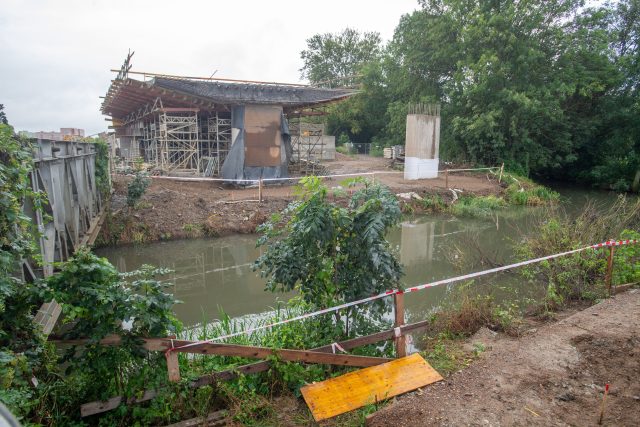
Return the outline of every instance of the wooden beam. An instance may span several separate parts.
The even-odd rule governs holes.
[[[253,374],[266,371],[271,367],[271,361],[262,361],[249,364],[203,376],[193,381],[190,385],[197,387],[214,383],[217,381],[222,381],[231,380],[242,374]],[[347,350],[384,341],[389,340],[394,338],[394,330],[388,330],[369,335],[339,342],[340,346]],[[416,330],[424,328],[430,325],[430,321],[427,320],[401,326],[401,332],[403,335]],[[321,346],[312,350],[322,352],[332,352],[332,345]]]
[[[396,357],[401,358],[406,356],[406,338],[402,335],[400,327],[405,324],[404,293],[394,293],[394,307],[395,321],[394,325],[396,329],[394,329],[400,331],[400,332],[394,339],[396,350]]]
[[[176,423],[169,425],[165,427],[188,427],[205,426],[209,427],[222,426],[227,425],[225,418],[228,412],[224,410],[220,410],[215,412],[211,413],[206,417],[198,417]]]
[[[117,408],[124,400],[122,396],[117,396],[104,401],[97,401],[84,404],[80,406],[81,417],[84,417],[108,411]],[[142,397],[126,399],[126,404],[139,403],[153,399],[158,393],[154,390],[146,390]]]
[[[180,371],[179,362],[177,353],[172,351],[165,353],[168,372],[168,378],[170,382],[179,382],[181,378]]]
[[[239,357],[264,359],[273,356],[278,357],[285,361],[350,366],[365,367],[374,366],[392,360],[388,358],[373,357],[367,356],[358,356],[343,354],[337,354],[308,350],[274,349],[263,347],[249,346],[232,344],[210,343],[201,343],[185,348],[176,347],[172,352],[180,352],[196,354],[208,354]]]

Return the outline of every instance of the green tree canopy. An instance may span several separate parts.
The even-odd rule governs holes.
[[[378,58],[381,51],[381,39],[378,32],[367,32],[361,33],[353,29],[347,28],[337,34],[317,34],[307,40],[307,49],[301,52],[304,65],[300,70],[302,78],[306,78],[313,84],[321,84],[329,86],[344,85],[346,81],[359,73],[364,65]]]

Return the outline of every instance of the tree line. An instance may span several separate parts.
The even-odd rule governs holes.
[[[420,9],[401,18],[390,41],[384,45],[378,33],[362,33],[349,28],[338,34],[319,34],[307,40],[307,49],[302,52],[302,76],[313,84],[335,86],[356,83],[361,92],[347,101],[332,107],[327,118],[328,132],[338,136],[345,135],[353,142],[371,143],[374,151],[386,146],[403,144],[407,107],[414,103],[440,103],[442,108],[441,159],[491,165],[502,163],[515,172],[542,178],[564,180],[625,191],[638,189],[640,181],[640,148],[639,57],[640,0],[633,0],[588,4],[579,0],[419,0]]]

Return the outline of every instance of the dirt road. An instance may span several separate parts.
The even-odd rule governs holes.
[[[368,426],[423,426],[431,425],[454,426],[552,426],[574,426],[597,425],[605,383],[611,384],[602,425],[635,426],[640,424],[640,290],[631,290],[555,323],[530,330],[525,336],[518,339],[507,338],[487,339],[485,345],[489,350],[470,367],[451,376],[445,381],[419,392],[399,397],[396,402],[373,415]]]

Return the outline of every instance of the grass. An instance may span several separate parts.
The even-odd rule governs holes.
[[[204,233],[203,225],[199,224],[185,223],[182,228],[185,233],[191,238],[194,238],[201,237]]]
[[[560,200],[560,194],[544,186],[538,184],[527,178],[510,174],[504,174],[503,181],[508,184],[505,193],[505,197],[509,204],[527,206],[541,206],[556,203]]]
[[[452,204],[449,209],[451,213],[458,216],[479,217],[486,217],[491,215],[496,211],[506,206],[507,204],[504,199],[491,195],[489,196],[468,196],[462,197]]]

